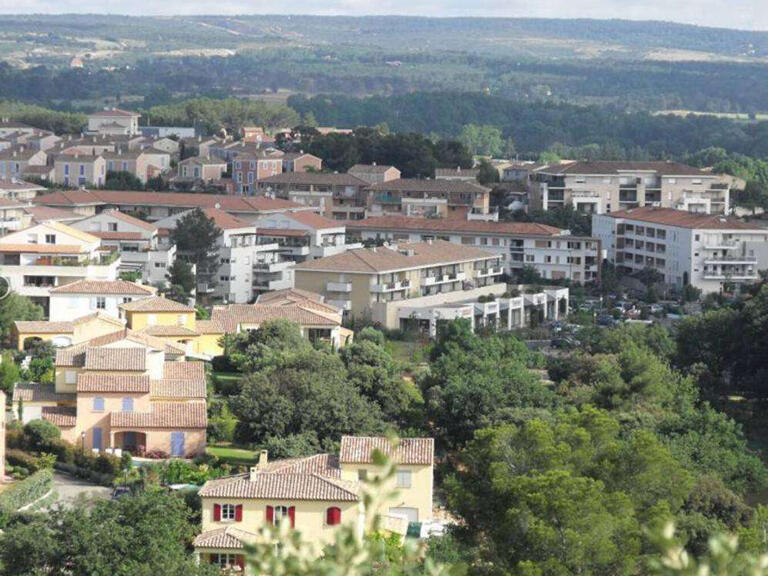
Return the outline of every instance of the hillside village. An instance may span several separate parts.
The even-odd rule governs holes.
[[[7,323],[2,364],[22,375],[7,388],[8,422],[0,431],[0,447],[8,446],[8,484],[20,484],[46,454],[52,454],[59,472],[77,473],[97,485],[104,478],[126,491],[151,483],[142,467],[184,461],[190,470],[165,485],[195,485],[200,503],[199,526],[190,545],[197,563],[237,572],[257,573],[246,559],[267,525],[295,527],[317,551],[347,529],[359,537],[374,532],[371,522],[378,512],[384,534],[427,541],[478,517],[472,500],[452,493],[441,469],[459,457],[458,476],[476,471],[472,453],[450,454],[454,446],[474,446],[494,459],[501,448],[473,434],[488,426],[531,423],[516,408],[537,412],[552,408],[560,394],[580,409],[631,409],[618,398],[647,393],[651,409],[637,418],[660,418],[673,400],[659,400],[630,377],[665,378],[675,387],[682,377],[655,355],[637,327],[666,342],[659,332],[700,314],[709,302],[758,292],[768,266],[768,227],[736,215],[731,195],[734,179],[673,161],[591,161],[523,162],[513,159],[482,159],[495,171],[492,183],[480,184],[481,168],[442,166],[430,178],[403,178],[397,165],[356,164],[343,174],[325,169],[325,159],[304,152],[293,130],[271,131],[245,125],[238,135],[202,135],[192,128],[143,126],[137,113],[110,107],[90,114],[84,134],[57,134],[5,119],[0,125],[0,275],[6,284],[0,306],[23,300],[26,312]],[[575,367],[586,345],[603,361],[613,354],[627,364],[605,370],[624,381],[589,397],[593,366]],[[567,210],[588,219],[592,233],[582,234],[514,214]],[[453,356],[479,388],[466,396],[449,397]],[[325,395],[335,424],[313,429],[312,397]],[[511,388],[492,400],[488,396],[500,374],[510,375]],[[592,428],[569,412],[557,412],[558,425]],[[383,509],[370,508],[370,485],[378,496],[397,491]],[[690,486],[697,467],[680,472],[680,486]],[[393,467],[380,484],[368,484],[388,465]],[[36,428],[56,437],[33,442]],[[705,410],[691,397],[685,410]],[[620,356],[631,352],[643,357],[637,363]],[[114,190],[115,181],[137,186]],[[48,498],[49,486],[31,499]]]

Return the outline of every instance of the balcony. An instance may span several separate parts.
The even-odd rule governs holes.
[[[474,272],[476,272],[476,277],[481,278],[493,276],[502,274],[503,271],[501,267],[489,267],[484,269],[478,269]]]
[[[399,204],[401,201],[399,197],[388,195],[381,194],[374,197],[374,202],[381,204]]]
[[[286,289],[294,287],[291,279],[278,279],[270,280],[259,278],[255,278],[252,285],[253,289],[260,292]]]
[[[388,283],[378,284],[373,285],[371,291],[375,293],[382,293],[393,292],[406,289],[410,287],[410,282],[406,280]]]
[[[274,273],[281,272],[293,266],[294,263],[290,261],[281,261],[279,262],[258,262],[254,263],[253,267],[253,271],[257,273],[261,272],[264,273]]]
[[[340,310],[347,311],[351,310],[351,301],[347,300],[339,300],[329,299],[325,302],[330,305],[340,309]]]
[[[703,247],[706,250],[730,250],[739,247],[740,243],[736,241],[722,240],[715,240],[713,241],[707,241]]]
[[[757,266],[757,259],[753,257],[733,255],[735,256],[728,256],[708,257],[704,259],[704,264],[707,265],[744,265]]]
[[[466,273],[462,272],[451,274],[446,274],[439,276],[434,275],[423,277],[421,283],[425,287],[434,285],[447,283],[460,281],[464,281],[466,278]]]
[[[331,292],[335,292],[348,293],[352,291],[352,282],[327,282],[326,287],[326,291]]]

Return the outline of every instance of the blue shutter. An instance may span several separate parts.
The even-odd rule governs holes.
[[[185,432],[175,431],[171,433],[171,456],[178,457],[183,457],[185,454]]]
[[[126,397],[122,399],[122,411],[125,412],[132,412],[134,408],[134,402],[133,398],[129,397]]]
[[[93,400],[93,410],[96,411],[104,411],[105,407],[105,402],[103,397],[95,397]]]
[[[96,426],[93,430],[93,448],[100,450],[102,449],[102,428]]]

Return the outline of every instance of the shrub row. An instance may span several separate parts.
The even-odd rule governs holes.
[[[115,476],[108,474],[97,472],[91,469],[80,467],[72,463],[67,463],[57,462],[54,469],[64,472],[81,479],[86,480],[92,483],[108,487],[112,487]]]
[[[0,526],[5,526],[12,515],[22,507],[40,498],[52,489],[52,483],[53,471],[50,469],[42,469],[30,476],[26,479],[14,484],[0,495]]]
[[[6,460],[9,465],[23,468],[33,473],[46,468],[51,468],[56,457],[50,454],[45,454],[38,456],[16,449],[9,449],[6,453]]]

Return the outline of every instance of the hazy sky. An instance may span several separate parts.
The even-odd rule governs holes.
[[[674,21],[705,25],[735,28],[768,30],[768,0],[337,0],[295,0],[283,3],[268,0],[130,0],[0,0],[0,13],[122,13],[138,15],[209,14],[251,14],[270,13],[362,15],[371,14],[398,14],[440,16],[498,16],[521,17],[525,16],[575,18],[612,18]]]

